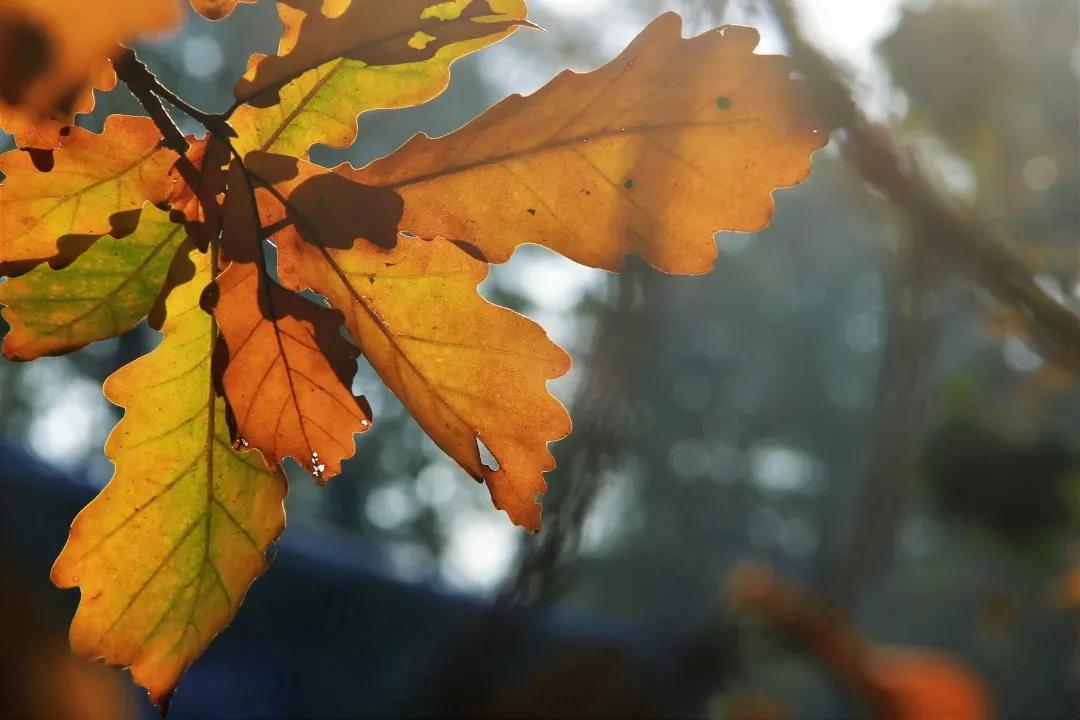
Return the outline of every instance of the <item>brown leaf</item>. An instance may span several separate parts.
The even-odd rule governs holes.
[[[233,440],[239,445],[260,450],[271,468],[290,455],[321,483],[340,472],[341,461],[355,454],[354,434],[371,428],[371,411],[365,400],[350,393],[357,351],[341,334],[342,314],[319,306],[278,286],[267,274],[256,207],[241,166],[234,162],[229,173],[230,191],[225,205],[222,244],[230,264],[217,280],[213,300],[213,313],[222,333],[226,355],[218,358],[218,370],[228,407]]]
[[[622,269],[624,254],[639,254],[655,267],[669,272],[700,273],[711,269],[717,253],[713,235],[718,230],[755,231],[767,226],[773,211],[772,190],[801,182],[810,170],[810,154],[828,141],[825,127],[804,107],[802,82],[790,79],[791,64],[785,57],[754,55],[759,34],[748,27],[723,27],[690,39],[681,38],[678,15],[659,16],[616,60],[588,75],[565,72],[531,97],[511,96],[459,131],[437,140],[420,134],[391,155],[356,172],[357,181],[396,190],[406,202],[401,228],[424,237],[439,236],[471,242],[492,262],[504,262],[520,243],[538,243],[586,265],[612,270]]]

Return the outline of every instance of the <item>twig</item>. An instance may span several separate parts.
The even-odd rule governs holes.
[[[151,110],[151,106],[156,105],[164,115],[168,117],[161,105],[160,100],[164,100],[175,108],[202,125],[214,135],[223,140],[237,135],[236,131],[230,126],[226,115],[209,113],[200,110],[181,98],[165,86],[160,81],[136,56],[133,50],[125,49],[114,64],[118,78],[124,82],[156,122],[160,119]],[[177,134],[179,131],[169,118],[168,123]],[[167,129],[159,127],[165,133]]]
[[[194,191],[207,216],[212,212],[208,209],[217,205],[217,200],[203,185],[201,172],[187,155],[190,145],[161,102],[161,97],[174,98],[183,104],[177,107],[204,125],[211,134],[226,141],[230,137],[235,136],[235,132],[221,116],[208,115],[179,100],[172,92],[167,90],[130,49],[125,49],[113,64],[118,76],[154,122],[163,137],[162,145],[176,152],[179,157],[175,166],[183,179]]]
[[[953,261],[957,268],[990,292],[1001,302],[1020,310],[1028,322],[1031,338],[1047,359],[1080,376],[1080,317],[1046,293],[1034,281],[1030,273],[987,226],[961,209],[962,205],[948,196],[928,179],[909,150],[898,143],[886,127],[871,122],[856,104],[842,72],[801,34],[791,0],[766,0],[787,37],[791,54],[808,85],[808,95],[826,120],[848,132],[842,148],[856,170],[867,183],[879,191],[910,218],[914,229],[912,237],[931,253],[940,253]]]
[[[117,76],[125,85],[146,111],[161,133],[163,138],[162,146],[170,148],[184,159],[190,145],[162,104],[154,89],[159,83],[142,62],[138,60],[132,50],[126,49],[114,63]]]

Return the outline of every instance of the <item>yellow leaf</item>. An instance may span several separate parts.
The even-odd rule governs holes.
[[[355,0],[329,17],[320,10],[322,0],[293,0],[278,5],[285,28],[278,57],[253,56],[248,73],[236,86],[238,108],[230,121],[240,136],[235,144],[241,154],[256,150],[304,157],[313,144],[324,143],[334,147],[346,147],[356,140],[356,116],[369,110],[407,107],[424,103],[441,93],[449,82],[452,61],[501,40],[523,22],[527,13],[524,0],[466,0],[454,4],[459,11],[453,17],[429,12],[438,5],[430,0]],[[420,46],[413,40],[418,33],[434,38]]]
[[[150,118],[114,115],[107,120],[101,135],[74,127],[55,156],[55,166],[48,172],[38,171],[29,152],[14,150],[0,155],[0,171],[7,175],[0,187],[0,271],[4,275],[4,264],[42,261],[59,255],[58,240],[63,235],[101,235],[111,231],[110,219],[114,214],[141,208],[145,202],[160,203],[167,199],[173,186],[169,171],[176,159],[172,152],[158,146],[160,135]]]
[[[199,306],[200,297],[211,276],[208,256],[191,250],[191,279],[175,288],[167,300],[164,339],[157,349],[115,373],[105,384],[106,397],[125,408],[125,415],[110,436],[105,451],[117,466],[111,483],[74,521],[69,540],[53,568],[52,579],[60,587],[80,586],[82,598],[70,630],[74,652],[86,658],[102,657],[111,665],[130,666],[135,681],[147,688],[154,703],[164,706],[182,673],[234,616],[251,582],[267,567],[266,549],[283,531],[285,484],[281,475],[269,472],[256,454],[238,454],[230,445],[223,401],[215,397],[211,374],[211,356],[216,333],[211,319]]]
[[[505,510],[514,522],[534,531],[540,527],[540,506],[535,498],[547,488],[542,474],[555,467],[546,443],[565,437],[572,429],[565,407],[547,392],[546,381],[565,375],[571,363],[568,355],[551,341],[540,326],[514,312],[489,303],[476,290],[487,274],[487,264],[454,242],[402,237],[394,247],[379,246],[365,238],[351,243],[360,216],[369,228],[384,226],[370,215],[393,210],[391,205],[337,203],[319,179],[331,176],[355,185],[346,167],[330,173],[302,162],[294,179],[280,182],[278,192],[291,193],[287,207],[276,210],[292,224],[274,236],[279,248],[279,275],[284,286],[297,290],[312,288],[345,313],[345,324],[371,365],[435,443],[476,479],[486,481],[496,507]],[[281,172],[266,170],[271,158],[248,157],[254,172],[281,178]],[[482,442],[498,462],[498,469],[484,465],[477,441]],[[266,193],[260,197],[265,208],[276,202]],[[377,231],[365,235],[381,240]]]
[[[810,153],[826,144],[828,134],[803,103],[803,83],[790,79],[791,65],[785,57],[754,55],[759,34],[748,27],[724,27],[687,40],[681,37],[678,15],[659,16],[615,61],[590,74],[563,73],[533,96],[511,96],[459,131],[437,140],[419,134],[391,156],[373,163],[355,175],[357,181],[397,191],[406,203],[401,228],[424,237],[440,236],[473,243],[491,263],[505,261],[520,243],[538,243],[586,265],[612,270],[621,270],[625,254],[638,254],[661,271],[698,274],[711,269],[717,252],[713,236],[717,230],[755,231],[764,228],[772,218],[772,189],[799,183],[810,171]]]
[[[135,233],[119,238],[105,236],[97,239],[89,249],[60,271],[43,264],[22,277],[12,278],[0,285],[0,304],[4,305],[3,317],[11,327],[3,342],[3,355],[13,360],[31,360],[44,355],[57,355],[73,351],[95,341],[110,338],[132,329],[148,314],[158,298],[167,273],[186,235],[184,227],[170,221],[169,213],[148,205],[143,209]]]

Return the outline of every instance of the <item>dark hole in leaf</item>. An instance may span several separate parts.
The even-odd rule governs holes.
[[[52,150],[35,148],[25,148],[24,151],[28,153],[32,162],[37,170],[44,173],[50,172],[53,168],[55,164],[55,158]]]

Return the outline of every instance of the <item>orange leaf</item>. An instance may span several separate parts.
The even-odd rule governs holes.
[[[39,172],[30,153],[14,150],[0,155],[0,170],[7,176],[0,187],[0,272],[7,263],[31,263],[46,260],[59,254],[58,239],[65,235],[102,235],[111,231],[110,219],[114,214],[141,208],[145,202],[158,203],[168,198],[173,186],[169,171],[175,161],[174,153],[158,146],[160,134],[150,118],[114,115],[107,119],[102,135],[74,127],[63,142],[63,149],[55,154],[55,164],[49,172]]]
[[[121,49],[118,44],[137,34],[153,33],[169,28],[181,19],[178,0],[100,0],[96,2],[81,0],[5,0],[0,6],[0,109],[5,129],[20,131],[20,142],[29,142],[27,121],[47,121],[43,133],[72,123],[74,113],[87,110],[86,93],[91,86],[112,87],[107,61]]]
[[[0,106],[0,127],[13,135],[17,147],[53,150],[61,147],[62,138],[73,123],[75,115],[88,113],[93,110],[95,103],[94,90],[110,91],[116,84],[116,75],[110,62],[102,60],[94,79],[89,80],[92,87],[86,87],[80,94],[69,113],[54,111],[47,116],[40,118],[17,109]]]
[[[622,269],[624,254],[639,254],[655,267],[669,272],[700,273],[711,269],[717,253],[713,235],[718,230],[755,231],[767,226],[773,212],[772,190],[801,182],[810,170],[810,154],[828,141],[823,125],[804,107],[802,83],[789,78],[791,67],[787,57],[753,55],[759,33],[748,27],[725,27],[682,40],[678,15],[659,16],[615,61],[590,74],[564,73],[531,97],[512,96],[457,132],[436,140],[420,134],[393,154],[355,173],[359,182],[396,190],[406,202],[401,228],[427,238],[439,236],[471,242],[492,262],[505,261],[519,244],[536,242],[587,265],[612,270]]]
[[[232,13],[240,2],[249,3],[257,2],[257,0],[190,0],[192,7],[203,16],[211,20],[217,20],[224,19]]]
[[[747,562],[732,571],[729,580],[729,596],[735,608],[759,614],[779,631],[802,645],[803,649],[820,662],[847,691],[863,703],[872,716],[900,720],[921,720],[925,718],[948,718],[952,720],[986,720],[992,716],[992,702],[986,686],[974,670],[960,661],[935,650],[880,646],[874,645],[860,635],[854,625],[831,604],[778,574],[767,566]]]
[[[868,672],[876,687],[887,700],[889,707],[888,717],[898,720],[922,720],[926,718],[946,718],[950,720],[989,720],[993,715],[987,687],[968,666],[940,652],[914,649],[884,648],[874,650],[867,659]]]
[[[403,237],[391,248],[378,230],[394,226],[393,204],[376,190],[358,185],[347,166],[330,173],[300,161],[294,178],[281,182],[280,158],[255,155],[248,158],[249,166],[263,178],[278,178],[278,193],[289,193],[288,208],[273,210],[293,224],[274,236],[279,248],[279,273],[283,284],[295,290],[314,289],[345,313],[345,323],[371,365],[437,445],[474,477],[487,483],[496,507],[505,510],[514,522],[534,531],[540,527],[540,507],[535,497],[547,488],[542,474],[555,466],[546,443],[566,437],[572,425],[564,407],[547,391],[546,381],[564,375],[571,364],[566,353],[550,341],[541,327],[514,312],[489,303],[475,290],[487,273],[487,264],[467,248],[448,241]],[[334,202],[346,192],[341,186],[350,186],[357,201],[370,191],[367,204]],[[478,440],[491,452],[500,467],[490,468],[482,461]],[[354,218],[363,218],[368,227],[359,233]],[[271,206],[276,202],[264,193],[261,202]]]
[[[357,352],[340,333],[342,314],[316,305],[280,287],[267,276],[253,195],[237,162],[232,165],[229,178],[230,191],[224,213],[223,248],[232,262],[217,280],[212,312],[218,321],[228,356],[218,359],[224,393],[229,406],[232,432],[235,443],[260,450],[271,467],[290,455],[322,482],[340,472],[341,461],[355,454],[354,434],[371,428],[371,413],[365,399],[353,396],[350,390]]]

